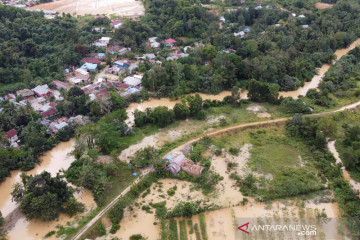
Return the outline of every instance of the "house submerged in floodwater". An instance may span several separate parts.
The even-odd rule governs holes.
[[[195,163],[191,160],[186,158],[184,154],[182,153],[178,153],[180,154],[170,154],[165,157],[169,164],[167,166],[167,170],[171,172],[172,174],[176,175],[182,170],[186,173],[194,177],[199,177],[203,170],[205,168]]]

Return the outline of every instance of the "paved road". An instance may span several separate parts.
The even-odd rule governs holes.
[[[214,136],[225,135],[231,132],[235,132],[247,128],[255,126],[267,126],[275,124],[284,122],[292,118],[288,117],[286,118],[282,118],[257,122],[245,123],[233,126],[228,127],[210,132],[201,135],[197,137],[190,140],[169,152],[170,153],[179,151],[187,145],[195,142],[199,140],[205,136],[213,137]],[[71,239],[73,240],[77,240],[94,224],[113,206],[114,206],[119,199],[125,195],[130,191],[131,186],[135,185],[139,182],[142,177],[146,176],[153,169],[149,169],[141,174],[139,178],[134,181],[132,185],[128,187],[121,193],[110,203],[100,212],[87,224]],[[360,106],[360,101],[357,102],[332,111],[314,114],[310,114],[306,116],[323,116],[334,113],[350,109],[353,109]]]

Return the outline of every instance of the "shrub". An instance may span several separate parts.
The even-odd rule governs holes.
[[[229,150],[229,152],[233,155],[237,156],[239,152],[238,148],[231,147]]]

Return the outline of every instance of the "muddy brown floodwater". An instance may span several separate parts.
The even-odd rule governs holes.
[[[74,160],[73,156],[68,155],[73,149],[75,142],[73,138],[69,141],[60,143],[50,151],[45,152],[43,156],[40,157],[41,163],[34,168],[26,173],[28,175],[33,175],[41,173],[42,171],[46,171],[50,172],[52,176],[55,176],[58,171],[62,169],[67,169]],[[57,224],[64,224],[72,219],[67,216],[62,214],[61,214],[58,220],[46,223],[36,220],[28,221],[22,216],[15,220],[13,228],[8,231],[8,239],[13,240],[24,239],[28,240],[35,239],[41,239],[45,234],[54,229]],[[5,217],[14,211],[17,207],[16,203],[11,200],[11,196],[12,188],[14,184],[21,181],[20,176],[22,171],[11,171],[11,177],[7,178],[6,181],[0,184],[0,208],[3,215]],[[90,191],[86,190],[82,190],[78,193],[75,193],[76,199],[85,204],[86,209],[95,208],[96,206]]]

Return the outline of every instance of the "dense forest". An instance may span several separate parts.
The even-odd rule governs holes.
[[[0,79],[1,93],[12,91],[25,87],[34,87],[43,82],[47,83],[57,79],[63,79],[66,65],[77,65],[82,57],[82,52],[77,51],[79,45],[88,45],[91,38],[91,33],[82,30],[77,27],[77,20],[68,15],[64,15],[51,20],[45,19],[43,13],[33,12],[29,12],[22,9],[1,5],[0,10]]]

